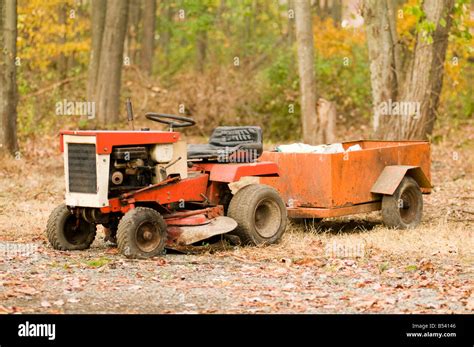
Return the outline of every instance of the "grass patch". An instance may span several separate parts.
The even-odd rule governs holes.
[[[100,257],[100,258],[87,261],[86,260],[86,265],[89,267],[98,268],[103,266],[106,265],[111,262],[111,259],[104,257]]]
[[[378,268],[380,272],[381,273],[389,269],[390,265],[388,262],[384,262],[384,263],[379,264]]]

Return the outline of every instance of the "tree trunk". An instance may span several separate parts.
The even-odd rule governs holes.
[[[88,74],[87,94],[87,98],[89,101],[93,101],[95,97],[97,82],[100,60],[102,41],[105,23],[105,19],[107,7],[107,0],[93,0],[91,6],[91,11],[92,41]]]
[[[102,41],[99,67],[97,78],[96,96],[95,97],[98,124],[116,123],[119,119],[121,76],[123,61],[123,51],[127,20],[128,0],[108,0],[106,13],[105,24]]]
[[[196,33],[196,68],[199,72],[203,73],[206,60],[207,52],[207,31],[203,30],[201,30]]]
[[[152,72],[153,62],[154,49],[155,45],[155,34],[156,12],[156,0],[144,0],[143,23],[143,31],[141,50],[141,59],[140,64],[143,70],[150,76]]]
[[[287,28],[287,36],[288,42],[291,46],[294,43],[295,39],[295,9],[294,0],[288,0],[288,10],[287,17],[288,15]]]
[[[424,139],[432,133],[439,101],[442,85],[444,69],[444,63],[448,41],[448,35],[451,24],[451,19],[449,15],[452,11],[454,0],[438,1],[424,1],[422,9],[426,16],[426,20],[436,25],[435,31],[431,33],[433,40],[432,44],[427,43],[423,32],[417,33],[415,48],[413,55],[402,55],[403,47],[401,47],[396,34],[395,21],[396,9],[392,1],[364,0],[363,13],[366,26],[369,53],[372,91],[374,110],[374,132],[376,137],[390,140],[401,139]],[[441,18],[445,21],[445,26],[440,25]]]
[[[139,35],[140,29],[139,31],[141,16],[141,0],[130,0],[129,9],[127,29],[127,35],[125,43],[125,53],[130,59],[133,64],[137,64],[138,54],[139,50],[138,49]]]
[[[381,103],[397,99],[397,88],[395,56],[394,49],[397,38],[394,38],[391,28],[393,24],[391,23],[396,18],[388,16],[388,11],[387,0],[364,0],[363,5],[362,12],[364,19],[366,31],[368,50],[370,65],[370,74],[372,90],[372,100],[374,109],[373,122],[373,130],[375,134],[380,134]]]
[[[331,5],[330,12],[331,17],[333,20],[335,25],[339,27],[340,27],[342,19],[342,0],[333,0]]]
[[[312,0],[311,3],[312,8],[314,8],[315,12],[315,14],[322,18],[321,13],[322,12],[321,7],[321,1],[319,0]]]
[[[322,140],[323,143],[333,143],[336,139],[336,124],[337,112],[336,107],[334,103],[329,101],[322,98],[319,98],[317,105],[317,113],[320,124]]]
[[[304,143],[313,144],[321,143],[321,137],[317,127],[319,126],[315,111],[316,105],[315,83],[314,66],[314,51],[312,26],[311,9],[310,2],[306,0],[295,0],[296,32],[299,77],[300,81],[301,107],[303,137]]]
[[[454,0],[447,0],[443,1],[424,1],[423,5],[423,9],[429,22],[436,23],[436,30],[432,33],[433,43],[428,45],[424,40],[422,33],[418,33],[411,73],[407,78],[404,86],[402,100],[410,102],[418,102],[420,106],[418,114],[410,114],[404,117],[400,131],[400,138],[426,138],[432,133],[437,114],[442,87],[444,72],[444,66],[448,42],[448,36],[452,21],[450,15],[454,5]],[[440,25],[440,19],[444,19],[445,25]]]
[[[162,6],[163,17],[166,17],[166,27],[163,31],[160,41],[162,50],[165,56],[165,69],[169,68],[170,60],[170,46],[172,34],[172,30],[173,20],[174,13],[173,6],[166,1]]]
[[[59,23],[63,26],[64,31],[59,39],[59,44],[64,45],[67,40],[66,32],[67,18],[67,8],[65,4],[60,4],[58,10],[58,19]],[[58,68],[61,80],[67,79],[68,63],[68,57],[63,53],[61,53],[58,58]]]
[[[18,99],[16,79],[16,64],[15,66],[16,52],[17,24],[17,7],[16,0],[0,0],[0,96],[0,154],[4,153],[13,154],[18,151],[17,132],[17,112],[16,108]]]
[[[329,3],[328,5],[329,0],[318,0],[319,4],[319,6],[315,9],[320,11],[317,14],[321,17],[319,18],[326,19],[329,15]]]

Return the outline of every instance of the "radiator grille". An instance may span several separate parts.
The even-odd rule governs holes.
[[[69,188],[69,192],[97,194],[96,154],[95,144],[82,144],[68,143],[68,166]]]

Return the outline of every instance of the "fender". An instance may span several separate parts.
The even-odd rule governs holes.
[[[247,176],[272,177],[278,177],[278,166],[275,162],[263,161],[264,162],[225,164],[215,163],[205,163],[196,165],[198,168],[210,173],[210,181],[229,183],[239,181],[243,177]]]
[[[418,184],[422,189],[423,193],[430,193],[432,186],[429,180],[426,176],[420,166],[396,165],[392,166],[386,166],[374,184],[371,189],[371,193],[378,194],[393,195],[395,191],[401,182],[405,175],[412,177]]]

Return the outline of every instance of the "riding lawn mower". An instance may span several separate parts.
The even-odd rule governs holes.
[[[239,239],[240,244],[263,245],[276,243],[285,231],[287,220],[286,206],[279,194],[274,188],[260,184],[250,184],[232,194],[229,184],[247,176],[266,177],[278,177],[277,163],[266,161],[257,161],[263,149],[261,128],[255,126],[217,127],[213,132],[208,144],[187,145],[175,129],[192,126],[196,124],[192,118],[166,114],[148,113],[144,116],[149,120],[168,125],[170,131],[153,131],[146,128],[128,131],[81,131],[69,130],[60,132],[60,146],[63,153],[66,185],[65,202],[54,209],[47,222],[47,237],[52,246],[59,250],[81,250],[89,248],[95,238],[97,225],[102,225],[109,241],[116,243],[120,252],[130,258],[149,258],[163,254],[165,247],[191,245],[214,236],[229,233]],[[133,124],[132,104],[127,101],[128,120]]]

